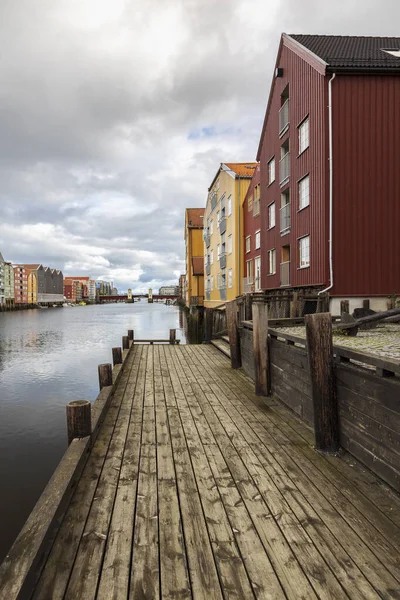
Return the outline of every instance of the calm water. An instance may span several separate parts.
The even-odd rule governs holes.
[[[94,400],[98,393],[97,364],[112,362],[111,347],[121,346],[121,338],[130,329],[134,330],[136,338],[169,338],[169,328],[177,328],[177,338],[185,342],[181,315],[177,307],[141,302],[131,304],[115,304],[68,308],[58,308],[0,313],[0,563],[13,542],[66,449],[66,429],[65,406],[70,400],[81,399]]]

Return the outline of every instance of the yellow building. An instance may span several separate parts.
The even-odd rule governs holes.
[[[209,188],[206,209],[204,215],[204,249],[205,271],[205,306],[211,308],[233,299],[242,293],[241,287],[244,271],[243,226],[241,216],[241,205],[245,196],[258,163],[221,163],[219,168]]]
[[[204,208],[187,208],[185,212],[185,253],[186,275],[185,296],[184,298],[186,306],[199,306],[204,304],[204,264],[203,241],[203,226]]]

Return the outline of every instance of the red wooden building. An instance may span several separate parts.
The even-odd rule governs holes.
[[[260,169],[259,165],[255,169],[254,174],[241,207],[243,228],[243,242],[242,247],[244,250],[244,270],[245,276],[243,284],[243,292],[248,293],[261,290],[261,228],[260,205]]]
[[[260,162],[261,178],[261,224],[262,288],[276,294],[286,289],[289,295],[295,290],[316,295],[329,295],[331,312],[339,314],[340,300],[349,299],[351,311],[368,297],[372,309],[387,309],[387,296],[400,292],[400,121],[400,38],[354,37],[282,34],[280,45],[257,157]]]

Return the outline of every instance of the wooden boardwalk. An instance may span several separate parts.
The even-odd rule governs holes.
[[[323,457],[312,449],[312,432],[277,402],[255,397],[251,381],[240,371],[231,370],[229,361],[213,346],[162,346],[136,345],[131,348],[115,394],[33,594],[33,598],[46,600],[203,599],[345,599],[400,598],[400,505],[397,498],[349,457]]]

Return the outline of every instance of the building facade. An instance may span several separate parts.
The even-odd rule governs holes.
[[[204,229],[203,233],[204,243],[205,278],[205,299],[204,303],[206,307],[215,307],[222,303],[233,299],[241,293],[243,285],[244,269],[243,234],[243,225],[241,221],[241,213],[242,203],[258,163],[221,163],[219,168],[208,190],[207,204],[204,213]]]
[[[187,208],[185,212],[185,231],[184,235],[185,241],[185,253],[186,275],[185,297],[184,298],[186,306],[198,306],[204,304],[204,257],[203,230],[204,208]]]
[[[5,261],[0,251],[0,305],[5,304]]]
[[[15,301],[14,300],[15,296],[14,285],[14,270],[13,266],[11,262],[4,262],[4,300],[6,305],[10,306],[14,305]]]
[[[340,36],[282,35],[257,157],[260,161],[261,203],[261,285],[263,289],[329,295],[330,309],[335,313],[339,312],[341,299],[350,299],[350,310],[362,305],[362,299],[369,298],[372,309],[386,309],[387,296],[400,289],[400,238],[397,233],[400,217],[398,160],[399,156],[400,116],[395,107],[400,94],[400,38],[363,38]]]
[[[179,287],[177,286],[163,286],[159,288],[159,295],[174,295],[178,296],[179,292]]]
[[[260,206],[260,167],[257,166],[245,197],[242,202],[241,208],[243,227],[243,235],[244,241],[243,245],[244,253],[244,276],[242,290],[243,293],[248,293],[260,291],[261,287],[261,229]]]

